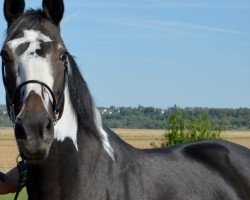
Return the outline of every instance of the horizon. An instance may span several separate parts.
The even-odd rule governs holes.
[[[230,109],[234,110],[243,109],[250,109],[250,108],[246,107],[229,108],[227,107],[201,107],[197,106],[187,107],[181,107],[177,105],[175,105],[168,107],[164,108],[151,106],[145,106],[141,105],[133,106],[117,106],[111,105],[109,106],[97,106],[98,109],[103,108],[110,108],[114,106],[115,109],[122,108],[130,108],[135,109],[141,106],[144,108],[152,108],[157,109],[166,110],[177,107],[177,108],[184,109]],[[4,106],[5,108],[6,106],[6,104],[0,104],[0,107]]]
[[[249,54],[250,46],[250,2],[246,0],[240,0],[236,2],[232,0],[220,0],[213,3],[207,0],[202,1],[192,0],[187,3],[183,0],[172,1],[154,0],[129,0],[125,2],[120,0],[109,0],[104,3],[94,0],[77,0],[71,1],[65,0],[65,14],[62,23],[62,37],[70,53],[74,55],[81,71],[88,85],[98,107],[109,107],[113,105],[117,107],[135,107],[139,105],[165,109],[177,105],[183,108],[190,107],[213,108],[250,108],[250,58]],[[0,22],[1,35],[0,40],[3,44],[5,34],[6,24],[1,11]],[[41,0],[26,1],[26,8],[41,8]],[[2,79],[0,77],[0,104],[5,104],[4,91]],[[1,7],[4,0],[0,0]]]

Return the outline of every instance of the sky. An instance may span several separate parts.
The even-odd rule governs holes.
[[[72,0],[65,0],[65,14],[61,25],[62,37],[70,53],[74,55],[81,71],[88,84],[97,106],[130,106],[135,107],[139,105],[166,108],[176,105],[183,107],[205,107],[228,108],[250,107],[250,0],[218,0],[214,1],[208,0],[176,0],[172,1],[166,0]],[[0,12],[0,43],[4,41],[6,25],[2,12]],[[42,1],[35,0],[27,0],[25,8],[39,8]],[[4,104],[4,98],[5,92],[1,83],[0,85],[0,104]],[[3,5],[3,0],[0,0],[0,5]]]

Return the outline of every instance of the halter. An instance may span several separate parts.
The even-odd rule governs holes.
[[[10,100],[10,105],[9,110],[10,118],[13,124],[14,127],[16,118],[15,109],[15,102],[17,94],[18,94],[22,87],[23,87],[29,84],[39,84],[44,88],[46,88],[52,98],[52,108],[54,116],[53,117],[53,124],[55,125],[60,118],[60,111],[63,104],[64,98],[64,92],[66,83],[66,79],[68,74],[68,52],[64,52],[63,54],[65,54],[65,58],[62,58],[64,63],[64,78],[62,88],[57,102],[54,94],[51,88],[45,83],[41,81],[37,80],[31,80],[25,81],[18,86],[15,90],[12,96],[8,87],[7,80],[5,74],[5,68],[4,61],[2,61],[2,77],[7,96]]]

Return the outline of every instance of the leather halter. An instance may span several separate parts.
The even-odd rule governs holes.
[[[66,83],[66,79],[68,74],[68,52],[64,52],[65,56],[64,60],[63,58],[64,66],[64,78],[62,88],[57,102],[54,94],[51,88],[45,83],[41,81],[37,80],[31,80],[25,81],[18,86],[15,90],[12,96],[8,87],[7,80],[5,74],[5,68],[4,61],[2,61],[2,78],[6,92],[7,96],[9,97],[10,103],[9,111],[11,122],[12,120],[13,125],[15,125],[16,116],[15,111],[15,102],[17,94],[20,92],[21,88],[29,84],[39,84],[44,88],[46,88],[52,98],[52,103],[51,101],[54,116],[53,117],[53,124],[55,125],[60,118],[60,113],[64,100],[64,92]]]

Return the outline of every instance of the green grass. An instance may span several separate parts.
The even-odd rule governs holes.
[[[18,199],[19,200],[27,200],[28,199],[26,191],[26,189],[23,189],[20,193]],[[7,195],[1,195],[0,198],[2,200],[13,200],[15,196],[15,194],[9,194]]]

